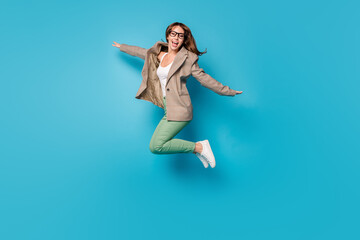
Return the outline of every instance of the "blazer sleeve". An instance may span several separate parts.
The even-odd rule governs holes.
[[[201,68],[199,67],[198,62],[198,57],[193,64],[191,68],[191,72],[192,76],[196,78],[200,83],[203,86],[211,90],[220,95],[232,96],[236,96],[236,91],[224,85],[218,81],[213,78],[208,74]]]
[[[140,47],[132,45],[125,44],[121,44],[120,47],[120,51],[124,52],[133,56],[139,57],[140,58],[145,59],[146,54],[147,50],[147,49]]]

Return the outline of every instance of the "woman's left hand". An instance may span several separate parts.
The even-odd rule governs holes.
[[[236,95],[239,94],[240,94],[244,91],[236,91]]]

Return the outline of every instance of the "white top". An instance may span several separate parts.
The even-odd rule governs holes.
[[[162,68],[161,63],[164,57],[167,53],[165,53],[162,57],[158,68],[157,70],[157,74],[160,80],[162,90],[163,94],[163,96],[166,96],[165,86],[167,81],[167,77],[171,66],[173,62],[173,61],[165,67],[163,67]]]

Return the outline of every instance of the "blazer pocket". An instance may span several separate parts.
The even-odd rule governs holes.
[[[183,105],[187,107],[191,106],[191,99],[189,94],[181,94],[180,97],[181,100]]]
[[[189,96],[189,93],[184,91],[185,90],[183,90],[180,95],[181,96]]]

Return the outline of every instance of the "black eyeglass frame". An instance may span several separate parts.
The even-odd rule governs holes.
[[[185,35],[184,33],[179,33],[175,31],[171,30],[169,34],[171,37],[176,37],[177,34],[179,38],[182,39],[186,36]],[[170,35],[174,32],[176,34],[173,36]],[[180,34],[182,34],[182,37],[180,37]]]

